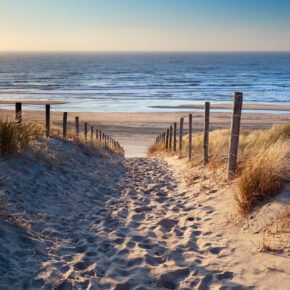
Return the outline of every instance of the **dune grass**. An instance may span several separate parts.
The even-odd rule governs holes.
[[[20,151],[20,150],[30,146],[35,139],[45,138],[45,128],[43,123],[39,122],[23,122],[20,127],[14,121],[8,120],[0,121],[0,155],[9,154]],[[87,140],[82,132],[77,137],[74,130],[67,130],[67,135],[66,140],[71,141],[76,143],[80,146],[90,146],[98,152],[100,152],[102,147],[110,152],[115,154],[124,155],[123,149],[114,146],[112,147],[105,143],[101,142],[94,137],[92,140],[90,134],[88,134]],[[63,134],[62,132],[62,128],[55,126],[51,126],[51,138],[62,138]]]
[[[279,193],[285,183],[289,181],[289,170],[290,144],[290,122],[283,125],[274,126],[267,130],[241,130],[239,144],[237,170],[237,190],[235,197],[239,209],[242,214],[245,214],[252,210],[258,201]],[[230,132],[231,131],[227,129],[211,131],[209,137],[209,154],[210,160],[207,166],[211,169],[222,168],[226,170],[228,159]],[[193,135],[192,157],[193,155],[192,163],[197,164],[201,164],[203,160],[203,133],[197,133]],[[160,152],[167,153],[163,145],[154,143],[149,149],[152,155]],[[183,136],[183,151],[179,155],[187,156],[188,148],[188,136]]]
[[[148,156],[152,156],[157,153],[159,152],[163,152],[167,150],[166,149],[165,146],[161,143],[155,142],[155,143],[151,145],[148,149]]]
[[[30,145],[32,141],[38,138],[43,138],[45,134],[44,126],[39,123],[35,122],[26,122],[18,126],[15,122],[7,120],[3,120],[5,121],[0,121],[0,154],[6,154],[16,152]]]

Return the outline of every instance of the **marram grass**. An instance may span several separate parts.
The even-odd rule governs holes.
[[[45,138],[45,128],[43,123],[39,122],[23,122],[19,127],[15,121],[6,120],[4,121],[0,121],[0,154],[8,154],[20,151],[20,150],[30,146],[35,139]],[[93,139],[91,139],[91,135],[89,133],[86,140],[83,133],[76,136],[74,130],[67,130],[67,135],[66,140],[75,142],[77,144],[84,147],[89,146],[99,152],[101,148],[105,148],[109,151],[116,154],[123,155],[122,149],[118,147],[111,147],[96,139],[95,134]],[[51,126],[50,134],[52,138],[62,138],[63,135],[62,128],[54,126]]]
[[[290,135],[290,122],[283,125],[274,126],[267,130],[241,130],[239,141],[237,180],[237,185],[238,189],[235,195],[238,207],[241,213],[245,214],[251,210],[256,205],[258,201],[274,195],[280,192],[286,182],[289,182],[289,175]],[[217,167],[226,169],[228,158],[230,134],[230,130],[226,129],[212,131],[209,134],[209,168],[216,169]],[[193,163],[200,164],[203,159],[203,133],[193,134],[192,149]],[[153,155],[159,152],[166,153],[166,150],[162,144],[155,143],[149,148],[148,152]],[[188,136],[183,136],[183,151],[178,155],[188,156]]]
[[[32,141],[38,138],[43,138],[45,133],[43,125],[39,123],[35,122],[27,122],[23,123],[19,126],[14,122],[9,120],[0,121],[0,153],[3,154],[12,153],[20,150],[30,145]]]

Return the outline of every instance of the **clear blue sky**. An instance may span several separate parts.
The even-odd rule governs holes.
[[[290,0],[0,0],[0,51],[15,50],[96,51],[204,51],[276,50],[290,51]]]

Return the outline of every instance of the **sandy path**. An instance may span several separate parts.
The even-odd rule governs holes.
[[[183,160],[138,158],[112,160],[83,152],[70,143],[64,143],[58,140],[50,140],[48,145],[51,150],[58,148],[56,153],[59,166],[55,166],[38,155],[34,157],[18,157],[16,163],[10,158],[0,165],[0,176],[9,175],[9,179],[1,178],[0,188],[5,187],[6,210],[1,212],[0,227],[0,289],[38,289],[42,287],[46,289],[147,289],[227,289],[248,289],[252,287],[259,289],[273,289],[278,278],[283,290],[290,274],[284,269],[274,272],[269,270],[274,265],[278,269],[287,264],[283,257],[275,259],[264,254],[258,254],[251,244],[251,240],[237,234],[237,228],[229,230],[226,224],[226,217],[233,201],[233,193],[229,185],[219,189],[214,183],[207,185],[207,191],[201,190],[201,181],[191,187],[185,183],[183,174],[186,169]]]
[[[232,248],[222,242],[214,241],[212,236],[218,236],[218,232],[214,234],[202,226],[204,220],[210,221],[213,209],[207,206],[193,205],[192,200],[196,194],[186,191],[180,191],[180,179],[175,179],[167,162],[157,159],[134,158],[126,161],[126,165],[130,170],[121,182],[126,188],[118,201],[114,198],[108,201],[110,215],[115,222],[122,223],[122,228],[118,227],[111,233],[118,241],[115,255],[109,258],[103,257],[109,266],[102,280],[103,285],[117,283],[116,289],[207,289],[211,283],[219,287],[223,285],[245,289],[239,283],[230,282],[234,275],[233,271],[224,271],[218,266],[213,270],[209,265],[209,261],[215,261],[216,266],[220,256],[226,257],[231,255]],[[207,238],[207,243],[198,246],[201,235]],[[196,212],[197,206],[201,208]]]

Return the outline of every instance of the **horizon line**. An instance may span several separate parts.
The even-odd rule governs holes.
[[[139,50],[78,50],[50,50],[44,51],[46,50],[5,50],[1,51],[0,49],[0,53],[290,53],[290,50],[143,50],[145,51]]]

